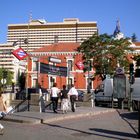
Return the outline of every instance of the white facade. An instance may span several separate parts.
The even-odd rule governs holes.
[[[14,77],[13,82],[17,83],[16,82],[18,77],[17,76],[19,71],[20,73],[25,71],[26,69],[24,65],[19,64],[19,60],[12,54],[12,52],[14,49],[13,45],[10,43],[6,43],[8,44],[0,44],[0,68],[8,69],[9,70],[13,72],[14,73]]]

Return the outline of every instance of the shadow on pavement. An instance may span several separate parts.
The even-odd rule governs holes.
[[[114,135],[127,137],[136,138],[136,135],[134,134],[123,132],[110,130],[102,129],[95,128],[91,128],[89,129],[94,131],[103,133],[108,134]]]
[[[129,124],[129,125],[138,136],[138,131],[133,127],[135,126],[133,126],[131,121],[135,121],[133,120],[137,121],[136,123],[138,123],[138,117],[138,112],[122,112],[121,110],[117,110],[118,113],[123,120]]]
[[[128,113],[123,113],[121,114],[119,113],[121,117],[124,118],[132,120],[138,120],[138,112],[126,112]]]
[[[120,137],[118,136],[125,136],[133,138],[136,138],[136,135],[134,134],[120,132],[107,130],[102,129],[90,128],[89,129],[89,130],[94,131],[96,131],[94,132],[96,133],[85,131],[84,131],[72,128],[66,127],[59,125],[54,124],[44,123],[44,125],[47,125],[53,127],[62,128],[63,129],[75,131],[76,132],[72,134],[75,136],[84,136],[82,135],[86,136],[89,135],[93,135],[101,137],[114,139],[119,140],[120,140]],[[98,134],[96,132],[100,132],[104,133],[106,134],[100,134],[102,133]],[[116,136],[112,136],[109,134],[118,135]],[[123,139],[122,137],[121,140],[126,140],[126,138]]]

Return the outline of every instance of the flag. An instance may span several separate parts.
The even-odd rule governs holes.
[[[22,60],[28,56],[28,55],[20,46],[19,48],[13,51],[12,53],[18,60]]]
[[[83,70],[84,69],[84,65],[82,61],[78,61],[76,64],[76,66],[79,68],[77,69]]]

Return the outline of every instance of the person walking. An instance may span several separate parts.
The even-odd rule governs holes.
[[[68,90],[66,90],[66,85],[63,85],[63,89],[61,91],[61,108],[63,112],[64,113],[62,114],[67,113],[69,107],[68,104]]]
[[[60,91],[57,87],[57,83],[54,83],[52,88],[51,89],[51,93],[50,91],[52,103],[53,105],[53,109],[54,113],[57,113],[58,99]]]
[[[72,112],[75,112],[75,102],[78,98],[78,93],[74,85],[75,84],[72,84],[70,89],[68,93],[69,97],[70,97],[71,107]]]

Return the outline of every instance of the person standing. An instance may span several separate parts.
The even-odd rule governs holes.
[[[57,87],[57,83],[54,83],[52,88],[51,89],[51,93],[50,91],[52,103],[53,105],[53,109],[54,113],[57,113],[58,99],[60,91]]]
[[[69,107],[68,104],[68,90],[66,90],[66,85],[63,85],[63,90],[61,90],[61,108],[63,112],[63,113],[67,113]]]
[[[40,113],[45,112],[45,94],[44,90],[41,86],[40,84],[39,87],[39,103],[40,109]]]
[[[78,93],[74,85],[75,84],[72,84],[70,89],[68,93],[69,97],[70,97],[71,107],[72,112],[75,112],[75,102],[78,98]]]

